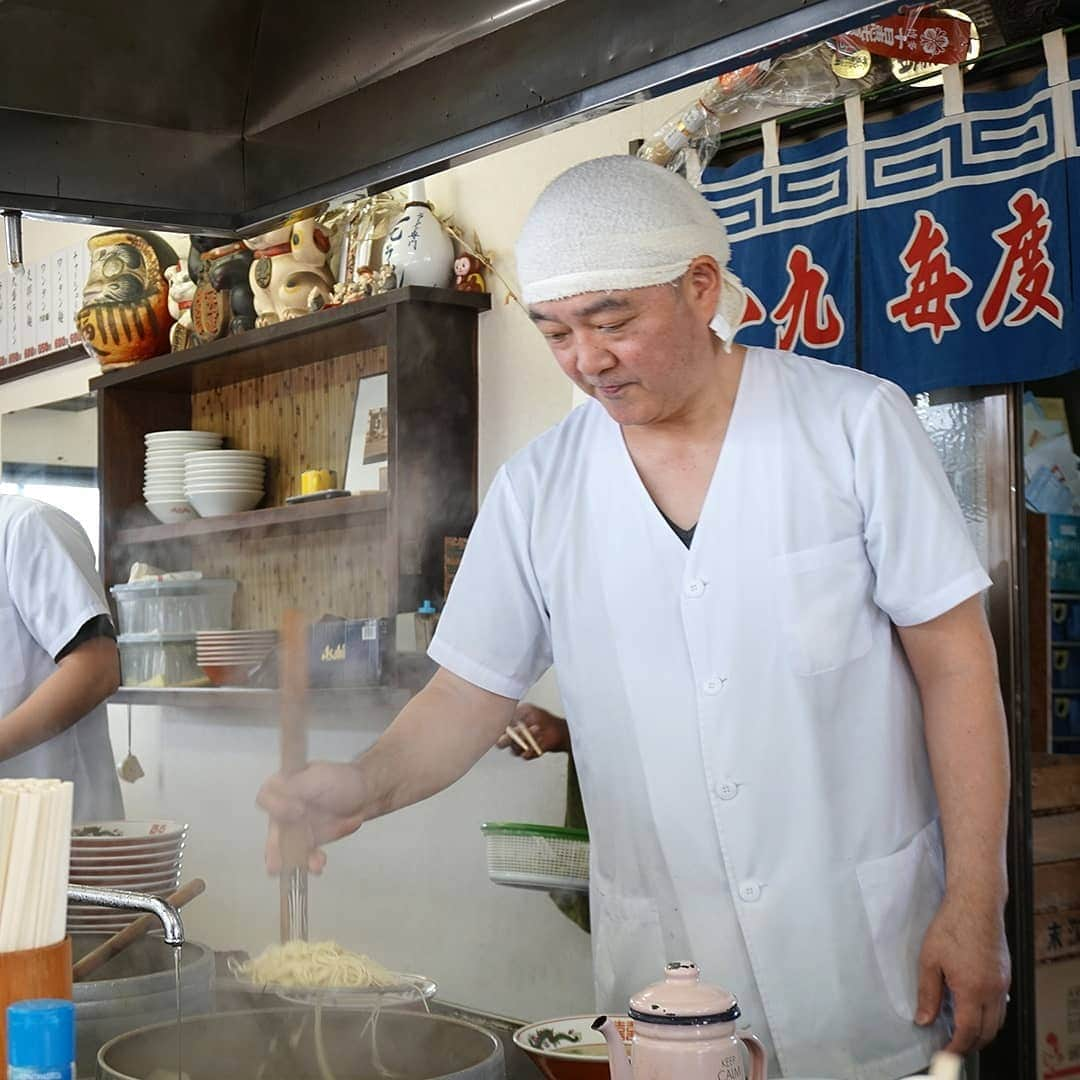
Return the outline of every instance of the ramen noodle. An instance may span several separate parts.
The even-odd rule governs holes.
[[[261,987],[267,985],[298,988],[359,989],[392,987],[401,979],[369,957],[348,951],[332,940],[314,943],[295,940],[284,944],[271,946],[252,959],[236,966],[235,974]]]

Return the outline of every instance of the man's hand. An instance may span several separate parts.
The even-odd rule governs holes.
[[[995,907],[981,907],[965,898],[947,896],[926,933],[920,956],[919,987],[916,1023],[922,1025],[932,1024],[940,1012],[945,986],[952,992],[955,1028],[952,1040],[946,1049],[961,1055],[986,1047],[1004,1024],[1010,981],[1010,962],[1001,911]]]
[[[303,824],[308,833],[309,871],[320,874],[327,859],[320,845],[339,839],[356,831],[365,819],[362,777],[355,764],[318,762],[287,778],[279,774],[270,778],[259,792],[257,803],[271,818],[266,848],[266,865],[270,873],[280,873],[281,865],[278,843],[280,825]]]
[[[276,775],[263,785],[257,801],[271,819],[265,859],[270,873],[280,872],[279,828],[288,824],[306,828],[310,871],[320,873],[327,859],[320,846],[356,831],[362,823],[420,801],[448,787],[463,776],[493,746],[513,715],[515,701],[476,687],[444,669],[439,669],[424,689],[414,696],[373,746],[352,763],[315,763],[287,779]]]
[[[571,744],[568,726],[566,720],[534,705],[522,703],[518,705],[512,724],[526,726],[543,753],[560,752],[569,752]],[[526,751],[506,734],[502,734],[496,745],[500,748],[508,748],[516,755],[528,760],[535,760],[537,756],[532,750]]]

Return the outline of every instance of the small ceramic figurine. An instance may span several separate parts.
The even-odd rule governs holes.
[[[225,336],[252,329],[255,324],[255,308],[249,280],[249,268],[253,258],[250,251],[241,241],[229,241],[210,236],[192,236],[188,260],[188,273],[197,286],[192,309],[192,330],[198,344],[205,344]]]
[[[374,290],[375,294],[383,294],[397,288],[398,284],[397,271],[393,264],[385,263],[375,271],[374,280]]]
[[[194,345],[192,332],[191,309],[196,288],[182,260],[164,270],[168,284],[168,311],[175,321],[170,331],[169,337],[171,352],[181,351]]]
[[[356,279],[354,285],[350,285],[350,290],[355,290],[355,300],[374,295],[375,291],[375,275],[369,267],[363,265],[356,273]]]
[[[250,269],[250,280],[253,292],[257,327],[308,314],[312,291],[321,292],[325,304],[332,298],[334,278],[327,264],[331,244],[329,235],[311,215],[256,237],[247,239],[243,243],[255,253]]]
[[[458,256],[454,263],[455,280],[454,287],[455,291],[472,292],[486,292],[486,285],[482,271],[484,266],[477,258],[469,254],[463,254]]]
[[[103,368],[124,366],[169,352],[169,332],[172,322],[168,304],[168,286],[164,270],[178,262],[177,254],[162,238],[152,233],[129,230],[114,230],[89,237],[90,269],[83,291],[83,305],[75,319],[84,344],[99,357]]]
[[[306,303],[308,313],[314,313],[328,307],[340,306],[344,301],[344,288],[340,283],[335,285],[329,298],[322,289],[317,287],[313,288],[308,295]]]

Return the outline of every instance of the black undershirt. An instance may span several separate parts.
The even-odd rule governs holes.
[[[107,637],[115,641],[116,635],[111,619],[106,615],[99,615],[90,619],[82,626],[73,639],[63,647],[54,659],[56,664],[83,644],[100,637]]]
[[[686,529],[681,527],[676,524],[661,511],[660,512],[663,518],[687,548],[690,548],[696,529],[696,524]]]

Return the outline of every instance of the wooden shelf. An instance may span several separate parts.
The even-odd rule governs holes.
[[[87,360],[90,356],[81,344],[58,349],[26,360],[20,361],[0,367],[0,384],[18,380],[75,362]]]
[[[315,362],[337,351],[350,351],[382,345],[387,337],[383,323],[388,312],[399,305],[425,303],[477,310],[490,309],[490,294],[408,286],[388,293],[225,338],[203,346],[164,355],[104,374],[90,382],[90,390],[113,388],[192,393],[215,389]]]
[[[160,707],[201,708],[235,710],[273,710],[279,699],[279,691],[272,689],[256,689],[240,687],[156,688],[122,687],[107,702],[113,705],[134,705]],[[361,706],[391,707],[401,709],[413,695],[413,690],[395,687],[349,687],[312,690],[308,692],[308,703],[312,709],[339,709],[354,703]],[[269,717],[276,722],[276,713],[268,713]]]
[[[240,583],[233,605],[238,626],[276,626],[290,606],[314,620],[329,611],[351,616],[389,616],[415,610],[425,598],[443,602],[445,538],[467,536],[476,516],[478,314],[492,305],[490,295],[408,286],[385,295],[323,311],[103,374],[91,383],[98,396],[103,578],[108,586],[127,581],[133,561],[145,561],[176,570],[192,568]],[[230,444],[265,456],[268,509],[171,525],[156,524],[143,503],[145,436],[151,432],[193,429],[220,432]],[[294,505],[285,503],[304,468],[346,468],[359,386],[376,376],[384,381],[389,433],[385,466],[387,491]],[[412,684],[393,674],[395,687]]]
[[[385,514],[389,506],[389,494],[384,492],[372,492],[322,501],[271,508],[209,518],[201,518],[178,524],[161,524],[122,529],[115,535],[119,544],[140,544],[192,539],[230,533],[240,533],[255,537],[274,533],[311,531],[335,527],[348,518],[371,514]]]

